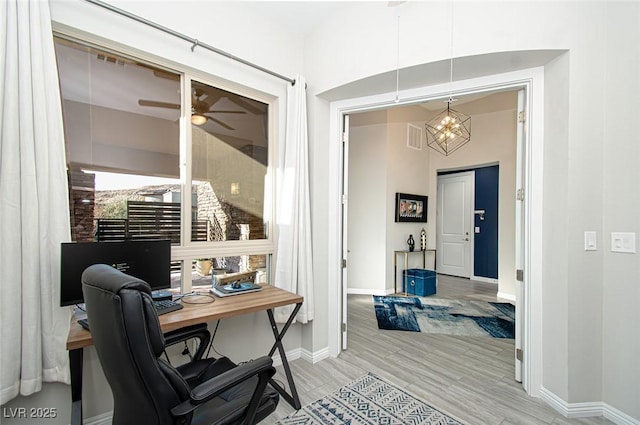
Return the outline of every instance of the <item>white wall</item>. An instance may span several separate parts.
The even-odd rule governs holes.
[[[543,330],[543,355],[542,387],[562,400],[560,407],[570,413],[577,403],[592,403],[596,410],[605,402],[605,413],[617,409],[625,417],[640,418],[638,387],[640,373],[635,358],[640,357],[637,324],[639,254],[610,253],[608,240],[612,229],[640,233],[638,191],[638,148],[635,142],[638,105],[639,5],[635,2],[455,2],[454,56],[461,57],[475,56],[467,64],[483,64],[484,55],[500,52],[513,52],[494,65],[503,72],[519,68],[519,61],[527,58],[523,51],[542,49],[569,52],[545,70],[545,116],[533,118],[544,121],[544,171],[542,254]],[[407,2],[396,8],[376,2],[353,5],[312,34],[306,41],[305,70],[316,94],[331,91],[331,99],[349,99],[348,84],[357,82],[362,96],[394,92],[395,80],[381,78],[396,69],[397,14],[401,14],[400,37],[400,82],[405,69],[444,60],[450,55],[448,4],[437,2]],[[583,251],[583,231],[595,230],[603,243],[596,253]],[[314,178],[323,180],[329,176],[321,170],[334,170],[336,157],[318,156]],[[318,149],[333,140],[327,132],[318,131],[312,135],[312,142]],[[319,222],[317,246],[331,246],[322,226]],[[320,126],[326,112],[310,117]],[[454,75],[469,75],[473,69],[454,70]],[[613,118],[619,112],[629,120]],[[560,299],[549,301],[557,293]]]
[[[568,129],[561,115],[557,115],[554,111],[553,105],[561,109],[569,109],[569,89],[568,78],[569,54],[567,53],[545,66],[545,142],[544,175],[555,174],[555,178],[545,179],[544,186],[545,199],[543,239],[553,241],[557,249],[568,250],[568,236],[566,232],[570,218],[566,213],[568,198],[568,184],[566,174]],[[544,282],[549,282],[548,290],[543,293],[543,316],[555,319],[543,321],[543,330],[545,341],[543,348],[543,358],[552,360],[543,362],[544,385],[549,387],[553,384],[552,391],[564,400],[568,400],[568,376],[566,372],[569,362],[568,340],[569,324],[565,317],[569,295],[568,285],[556,282],[568,282],[568,267],[565,256],[550,256],[545,258],[546,267],[542,270]],[[564,175],[558,177],[558,172],[564,168]]]
[[[416,243],[416,251],[420,250],[419,239],[420,229],[427,226],[423,223],[395,223],[395,192],[426,195],[428,188],[428,154],[425,143],[421,152],[406,146],[408,122],[420,126],[425,124],[414,120],[424,117],[426,111],[418,106],[354,114],[350,117],[348,231],[348,292],[383,295],[393,292],[394,278],[393,256],[395,250],[408,250],[407,238],[412,234]],[[401,288],[401,271],[404,267],[403,255],[397,255],[397,286]],[[413,254],[409,256],[409,267],[422,267],[421,255]]]
[[[347,261],[348,285],[350,293],[372,293],[371,289],[382,292],[385,286],[387,265],[386,237],[385,224],[388,220],[386,206],[389,201],[387,197],[387,161],[386,154],[387,136],[386,113],[380,112],[376,115],[382,115],[383,122],[366,126],[356,125],[359,119],[358,115],[350,116],[349,151],[348,213],[348,252]]]
[[[640,42],[640,2],[620,3],[614,2],[607,6],[604,62],[605,66],[606,83],[602,90],[605,127],[602,144],[599,150],[603,164],[603,198],[602,237],[597,241],[603,248],[602,288],[603,314],[602,333],[603,359],[602,395],[605,402],[640,420],[640,364],[637,360],[640,356],[640,332],[637,327],[640,322],[640,255],[612,253],[606,248],[610,243],[608,236],[611,231],[635,232],[638,238],[640,234],[640,158],[640,146],[638,139],[637,124],[640,120]],[[621,113],[630,118],[622,123],[618,118]],[[624,44],[631,49],[626,53],[619,51]],[[640,250],[640,243],[636,239],[636,247]]]
[[[404,108],[392,108],[388,110],[388,140],[386,149],[387,165],[387,185],[385,206],[387,213],[387,221],[383,224],[386,229],[386,252],[385,261],[387,268],[385,287],[387,292],[393,292],[394,280],[394,272],[397,283],[397,290],[401,290],[402,280],[402,271],[405,267],[403,255],[398,255],[396,271],[393,266],[393,255],[396,250],[408,250],[407,240],[411,234],[415,242],[415,250],[420,251],[420,229],[428,227],[426,223],[395,223],[395,199],[396,193],[404,193],[428,196],[427,214],[435,209],[435,196],[429,193],[429,184],[430,178],[428,162],[430,154],[426,145],[426,138],[424,134],[424,122],[425,112],[422,108],[415,106]],[[423,149],[420,151],[407,147],[407,126],[408,122],[423,129]],[[422,254],[409,254],[408,263],[408,268],[422,268]],[[427,261],[432,261],[428,254]]]

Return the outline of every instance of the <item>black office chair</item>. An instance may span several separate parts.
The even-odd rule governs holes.
[[[275,372],[270,358],[265,356],[237,366],[227,358],[197,360],[175,368],[159,357],[165,349],[165,338],[162,333],[152,299],[149,285],[140,279],[122,273],[107,265],[93,265],[86,269],[82,276],[82,285],[93,341],[105,375],[113,393],[114,403],[113,424],[213,424],[217,425],[258,423],[275,410],[279,399],[278,393],[266,384]]]

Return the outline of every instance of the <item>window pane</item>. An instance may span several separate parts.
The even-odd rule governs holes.
[[[264,220],[265,181],[268,163],[268,105],[236,94],[193,81],[191,86],[192,92],[192,182],[197,197],[192,232],[192,240],[217,241],[234,240],[267,239],[267,232]]]
[[[175,295],[179,295],[182,291],[182,286],[184,267],[185,264],[190,265],[188,262],[182,261],[175,261],[171,263],[171,292]],[[189,266],[189,271],[191,268]]]
[[[180,240],[179,123],[181,104],[179,75],[115,54],[62,39],[56,37],[56,52],[59,70],[63,107],[71,205],[72,240],[117,240],[141,238],[170,238],[176,245]]]
[[[137,239],[170,239],[174,245],[180,244],[180,213],[181,209],[180,198],[180,185],[178,179],[171,179],[137,175],[129,175],[116,173],[94,172],[95,178],[94,238],[98,241],[103,241]]]
[[[234,273],[252,271],[256,272],[255,279],[256,283],[268,283],[268,261],[271,256],[263,255],[245,255],[241,256],[210,258],[201,258],[193,261],[192,278],[192,286],[193,290],[204,290],[209,288],[212,284],[213,277],[227,276]]]

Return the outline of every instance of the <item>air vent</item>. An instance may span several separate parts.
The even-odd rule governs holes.
[[[407,147],[418,150],[422,150],[422,128],[411,124],[407,124]]]
[[[99,53],[96,56],[99,61],[102,61],[122,66],[125,66],[126,62],[125,61],[115,57]]]

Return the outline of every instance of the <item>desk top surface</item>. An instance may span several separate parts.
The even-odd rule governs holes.
[[[200,304],[193,304],[183,303],[183,309],[165,314],[159,316],[160,325],[165,332],[191,325],[260,311],[303,302],[303,297],[285,290],[269,285],[262,285],[263,290],[261,291],[224,297],[215,297],[214,303]],[[90,332],[84,329],[76,321],[86,315],[77,314],[73,316],[67,342],[67,350],[71,350],[89,346],[93,344]]]

